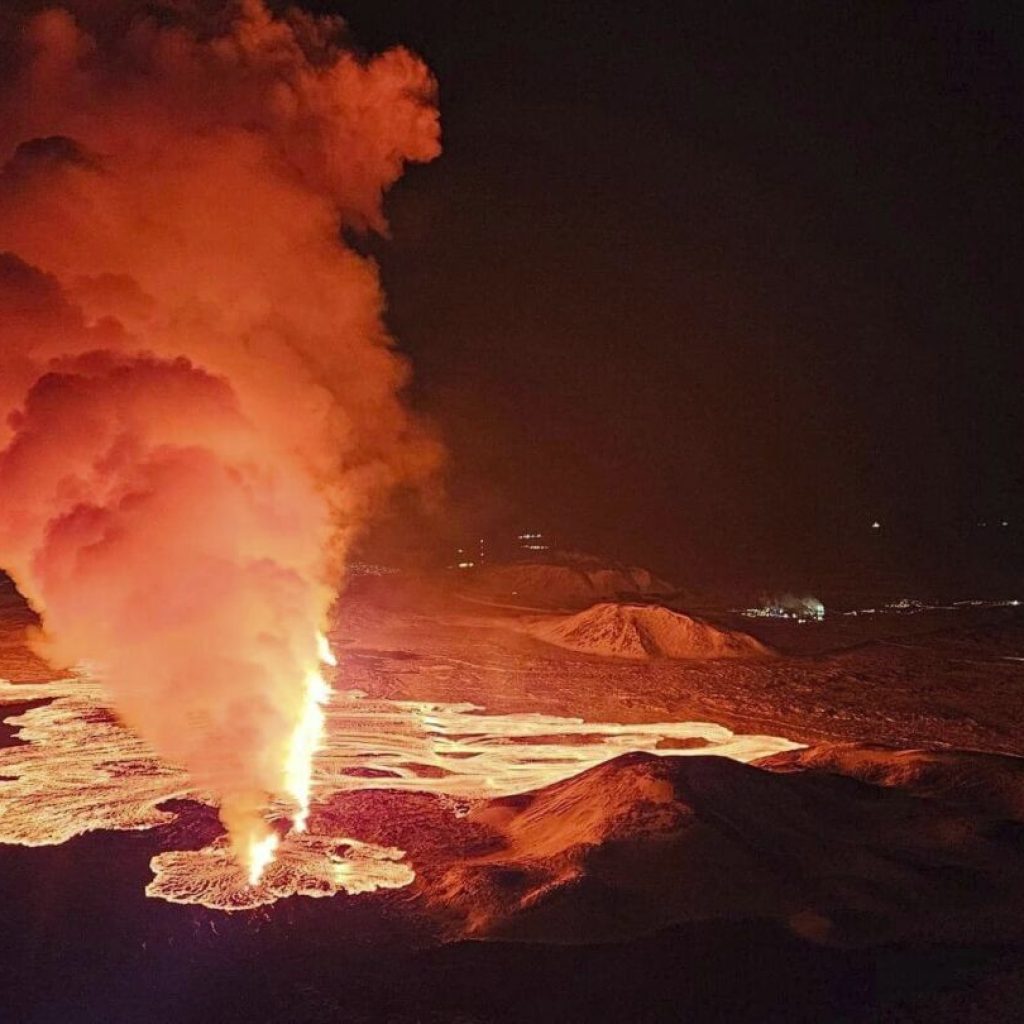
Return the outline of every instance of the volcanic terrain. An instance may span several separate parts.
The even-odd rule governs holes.
[[[280,855],[257,890],[249,889],[222,843],[211,800],[122,730],[89,680],[57,679],[24,645],[31,617],[11,591],[4,598],[2,642],[8,746],[0,752],[0,839],[0,860],[8,917],[6,970],[19,1020],[54,1020],[74,1006],[74,1020],[135,1021],[148,989],[165,990],[184,971],[239,973],[259,958],[261,1007],[253,1014],[247,997],[197,982],[202,1001],[178,992],[161,1006],[167,1020],[200,1020],[216,1004],[220,1019],[283,1020],[301,992],[311,1019],[502,1021],[623,1017],[749,1020],[955,1020],[957,1003],[944,986],[984,985],[992,1021],[1021,982],[1013,964],[1024,926],[1024,731],[1018,694],[1024,627],[1017,608],[973,609],[933,620],[872,620],[861,643],[849,643],[849,622],[785,629],[635,602],[545,613],[489,604],[453,585],[410,587],[400,577],[353,587],[340,604],[331,642],[338,657],[325,748],[318,757],[308,838],[283,833]],[[43,947],[34,937],[40,919],[57,935]],[[744,986],[734,986],[736,962],[747,964]],[[33,986],[15,984],[31,966]]]

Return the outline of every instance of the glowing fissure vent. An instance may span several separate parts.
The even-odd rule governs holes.
[[[317,667],[307,672],[305,682],[306,691],[303,713],[292,737],[286,768],[286,791],[296,803],[297,809],[293,817],[293,829],[301,833],[305,830],[309,812],[313,757],[323,743],[325,718],[324,707],[330,699],[331,689]],[[323,633],[317,633],[317,650],[319,661],[330,666],[338,664]]]

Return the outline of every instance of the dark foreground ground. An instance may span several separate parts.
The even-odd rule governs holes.
[[[681,1021],[1016,1021],[1023,989],[1019,949],[939,946],[842,951],[805,943],[780,927],[756,921],[675,927],[635,942],[595,946],[471,943],[434,946],[404,926],[394,898],[280,905],[265,913],[232,917],[145,900],[138,885],[154,847],[151,836],[91,836],[52,850],[6,850],[0,862],[0,890],[5,893],[2,966],[3,1020],[14,1022],[125,1024],[140,1022],[374,1022]]]

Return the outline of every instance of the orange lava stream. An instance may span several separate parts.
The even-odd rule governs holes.
[[[586,722],[580,719],[537,714],[490,715],[472,704],[372,700],[355,691],[340,694],[327,706],[328,685],[311,689],[310,732],[300,740],[310,768],[303,789],[288,794],[299,805],[273,807],[275,820],[293,816],[294,828],[281,838],[275,830],[244,867],[232,857],[225,837],[199,851],[169,851],[152,858],[155,877],[146,890],[150,896],[224,910],[248,909],[292,895],[323,896],[405,886],[416,876],[401,850],[316,833],[316,818],[308,820],[310,786],[315,787],[317,802],[357,789],[392,789],[431,792],[465,800],[508,796],[550,785],[631,750],[677,756],[714,754],[746,762],[801,746],[777,736],[738,735],[715,723],[689,722],[630,724]],[[148,829],[170,822],[175,816],[161,807],[167,800],[184,799],[214,805],[211,795],[197,791],[184,771],[159,761],[139,738],[117,722],[99,685],[86,678],[35,684],[0,683],[0,704],[48,699],[51,703],[6,717],[22,742],[0,751],[0,844],[53,845],[90,831]],[[690,741],[685,749],[664,746],[666,741]]]

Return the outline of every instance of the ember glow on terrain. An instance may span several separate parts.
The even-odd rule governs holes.
[[[231,853],[225,836],[201,850],[167,850],[152,859],[154,877],[145,890],[150,896],[222,910],[246,910],[294,895],[317,897],[403,887],[414,881],[416,868],[399,849],[365,843],[355,837],[320,834],[316,805],[339,793],[360,789],[394,789],[429,792],[465,801],[518,794],[558,782],[626,752],[641,751],[668,755],[713,754],[747,762],[801,746],[780,737],[738,734],[709,722],[618,724],[539,714],[490,714],[475,705],[369,699],[357,691],[336,693],[327,708],[324,745],[315,758],[311,812],[307,832],[286,831],[289,811],[282,806],[274,818],[283,836],[258,885],[250,885],[246,869]],[[215,805],[212,797],[195,789],[185,772],[161,762],[135,734],[118,724],[99,685],[80,678],[33,684],[0,683],[0,703],[48,700],[48,704],[5,717],[21,742],[0,752],[0,842],[28,846],[55,845],[88,831],[151,829],[175,819],[161,804],[175,799]],[[693,749],[680,749],[677,741],[694,741]]]

